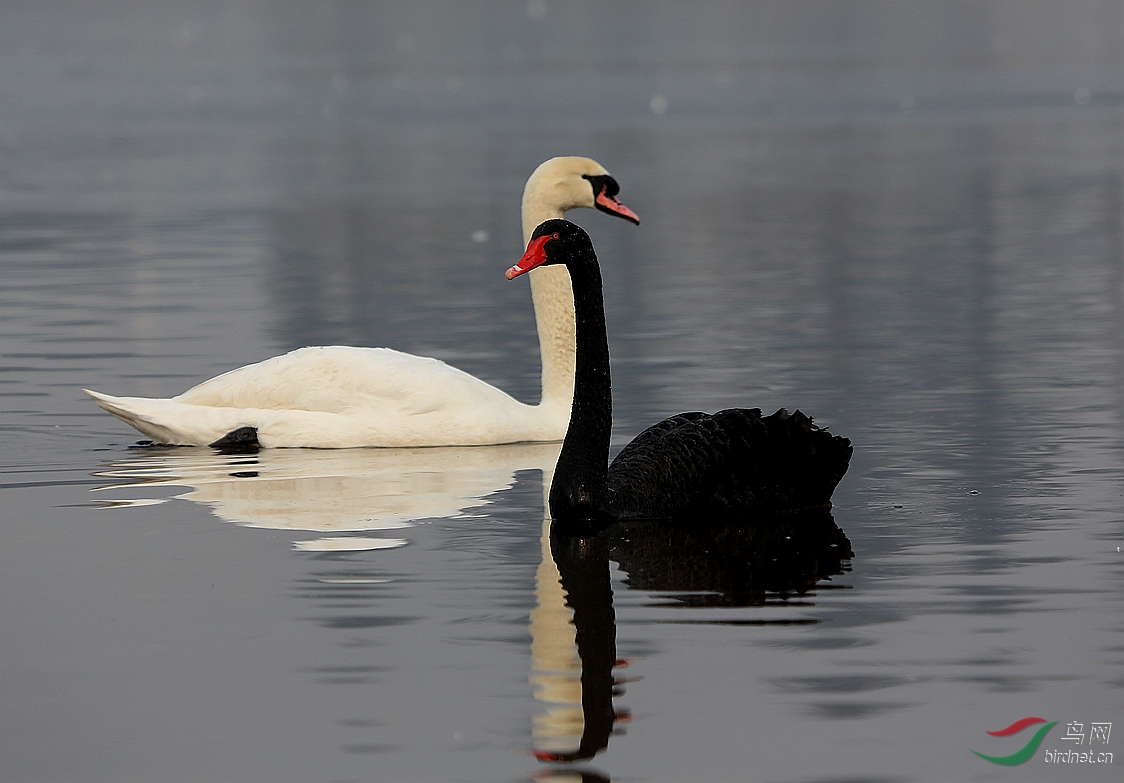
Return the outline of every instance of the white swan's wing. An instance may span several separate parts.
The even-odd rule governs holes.
[[[324,346],[303,348],[228,372],[195,386],[175,398],[178,402],[201,406],[343,413],[367,410],[386,416],[416,416],[451,407],[458,409],[518,406],[518,402],[501,390],[437,359],[409,354],[386,348],[363,348],[344,346]]]

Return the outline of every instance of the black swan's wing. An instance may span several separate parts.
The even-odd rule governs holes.
[[[684,425],[695,423],[701,420],[712,418],[712,414],[701,412],[686,412],[674,415],[648,427],[644,430],[622,449],[614,462],[621,461],[628,462],[637,454],[644,454],[662,447],[655,445],[663,440],[668,434]]]
[[[712,414],[691,413],[674,416],[648,428],[623,450],[609,467],[610,504],[615,514],[624,517],[679,518],[686,520],[704,516],[720,519],[743,519],[747,516],[829,506],[833,490],[846,471],[851,454],[851,442],[814,425],[812,419],[799,411],[791,413],[783,409],[764,417],[759,409],[731,409]]]
[[[608,471],[609,502],[614,515],[624,518],[635,517],[665,518],[676,507],[703,493],[719,449],[720,433],[713,435],[713,414],[693,412],[672,416],[644,430],[620,452],[610,465]]]

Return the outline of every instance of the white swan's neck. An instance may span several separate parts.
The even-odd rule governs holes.
[[[539,339],[542,367],[541,384],[542,392],[540,406],[561,410],[568,420],[574,390],[576,334],[574,302],[569,273],[563,265],[534,269],[529,275]],[[528,243],[535,228],[544,221],[563,217],[566,210],[550,202],[532,182],[528,182],[522,205],[524,247]]]

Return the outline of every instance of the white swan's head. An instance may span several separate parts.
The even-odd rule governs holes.
[[[538,219],[534,225],[550,217],[559,217],[567,210],[579,207],[595,208],[608,214],[639,224],[639,218],[637,214],[618,200],[619,186],[617,182],[602,165],[593,159],[576,156],[564,156],[549,159],[538,166],[528,179],[524,192],[524,213],[534,212]]]

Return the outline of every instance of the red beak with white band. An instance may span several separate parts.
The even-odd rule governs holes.
[[[559,234],[555,232],[532,239],[523,255],[516,264],[506,270],[505,277],[509,280],[526,273],[546,262],[547,258],[545,246],[548,242],[559,238]]]

